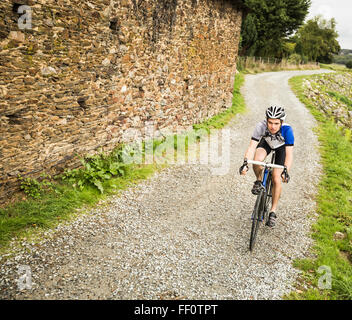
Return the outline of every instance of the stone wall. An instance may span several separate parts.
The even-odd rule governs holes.
[[[41,172],[58,173],[65,167],[75,167],[79,164],[78,156],[95,153],[99,150],[108,151],[122,141],[123,133],[129,128],[143,129],[147,121],[154,124],[156,129],[164,128],[189,127],[231,106],[236,61],[242,17],[239,1],[191,0],[1,0],[0,5],[0,199],[4,200],[18,187],[17,174],[37,178]],[[17,12],[24,3],[30,10]],[[23,25],[28,26],[31,21],[30,29],[23,29]]]
[[[339,127],[347,128],[351,130],[352,128],[352,73],[348,72],[342,73],[333,73],[317,75],[311,77],[303,82],[304,92],[307,98],[310,99],[314,106],[325,114],[328,118],[332,118]]]

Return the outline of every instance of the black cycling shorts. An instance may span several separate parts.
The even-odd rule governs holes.
[[[284,145],[276,149],[275,150],[276,156],[275,154],[275,159],[274,163],[283,166],[285,162],[286,154],[286,145]],[[264,138],[262,138],[259,143],[258,142],[257,148],[262,148],[266,150],[267,154],[268,155],[272,150]]]

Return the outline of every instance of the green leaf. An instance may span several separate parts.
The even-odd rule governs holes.
[[[98,188],[101,193],[102,195],[104,191],[104,189],[102,185],[101,181],[95,179],[93,182],[96,187]]]

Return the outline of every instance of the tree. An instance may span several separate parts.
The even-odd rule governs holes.
[[[320,15],[310,20],[300,28],[295,36],[295,40],[297,44],[296,48],[296,52],[301,54],[307,56],[309,60],[325,63],[331,63],[333,60],[333,54],[338,54],[341,48],[337,40],[338,34],[336,30],[336,22],[334,18],[327,20]]]
[[[294,54],[295,54],[296,43],[294,42],[290,42],[286,41],[288,42],[283,42],[282,49],[283,47],[284,55],[286,56],[290,56]]]
[[[242,30],[240,48],[240,55],[245,55],[243,54],[247,53],[247,55],[251,55],[255,52],[257,39],[258,39],[258,35],[256,27],[256,16],[249,14],[243,23]]]
[[[242,54],[247,55],[251,54],[261,56],[268,56],[281,58],[284,53],[283,46],[286,38],[299,28],[303,24],[312,0],[273,0],[269,1],[263,0],[244,0],[245,4],[249,7],[251,11],[244,20],[242,26]]]

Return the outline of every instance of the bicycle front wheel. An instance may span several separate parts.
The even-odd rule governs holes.
[[[266,193],[263,198],[265,199],[263,201],[264,205],[264,221],[267,222],[270,203],[271,202],[272,204],[272,175],[270,172],[268,177],[266,189]]]
[[[262,206],[264,199],[264,193],[262,189],[257,197],[253,213],[252,220],[251,234],[250,237],[249,250],[252,251],[255,245],[256,238],[259,227],[262,217]]]

